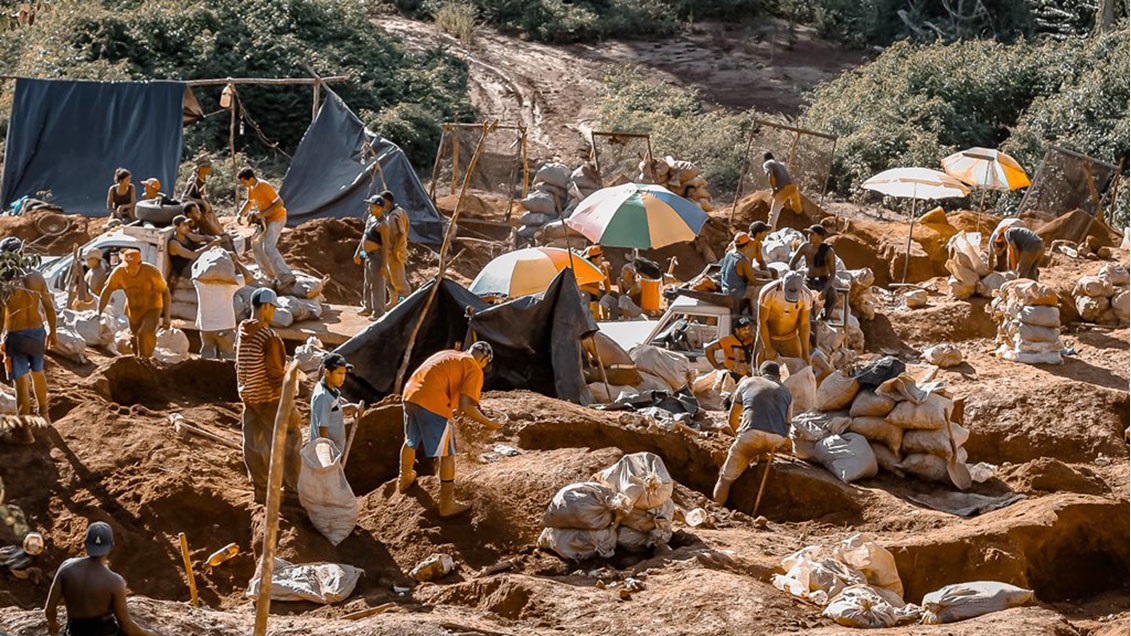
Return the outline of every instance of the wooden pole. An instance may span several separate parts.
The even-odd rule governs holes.
[[[756,516],[759,508],[771,468],[773,459],[773,454],[769,453],[764,458],[766,465],[753,509],[751,512],[751,516]]]
[[[316,119],[318,112],[320,100],[321,80],[313,84],[313,93],[312,116],[312,122]]]
[[[236,212],[239,213],[238,179],[236,175],[238,171],[237,160],[234,141],[236,130],[236,115],[237,107],[234,94],[230,105],[229,148],[232,167],[233,189],[233,201],[236,206]]]
[[[190,593],[191,602],[193,606],[199,606],[199,599],[195,580],[195,576],[193,571],[189,552],[189,548],[185,532],[179,532],[178,537]]]
[[[441,138],[434,161],[431,181],[429,185],[429,195],[434,203],[436,199],[436,185],[438,178],[442,155],[445,147],[445,139],[450,136],[450,126],[447,124],[443,124]]]
[[[599,352],[599,346],[594,335],[590,335],[590,340],[594,348],[594,352],[599,368],[600,368],[602,380],[610,403],[615,399],[611,395],[611,391],[603,361]]]
[[[347,440],[345,447],[342,452],[342,467],[344,468],[348,460],[350,451],[352,447],[354,439],[360,426],[362,420],[365,414],[366,406],[364,402],[359,403],[358,410],[353,427]]]
[[[458,182],[459,160],[459,129],[457,126],[452,133],[452,178],[450,184],[450,188],[449,195],[456,193],[456,185]],[[486,124],[484,124],[484,136],[486,133]],[[467,174],[470,175],[470,170]]]
[[[426,300],[424,307],[411,332],[405,352],[395,380],[394,392],[399,394],[402,390],[404,378],[407,371],[417,336],[429,311],[444,277],[448,264],[446,257],[456,230],[464,199],[470,184],[471,176],[482,152],[487,135],[488,123],[483,122],[481,137],[469,162],[467,170],[439,253],[439,268],[432,287]]]
[[[317,85],[321,83],[340,83],[352,79],[347,75],[336,75],[319,78],[308,77],[296,78],[225,78],[186,80],[182,82],[188,86],[206,86],[231,84],[236,85]]]
[[[282,392],[274,424],[266,500],[266,523],[263,540],[263,547],[259,568],[259,587],[256,599],[256,612],[253,636],[266,636],[272,584],[273,565],[276,549],[279,511],[281,503],[285,457],[286,437],[293,414],[298,381],[298,361],[293,361],[287,366],[284,376]]]

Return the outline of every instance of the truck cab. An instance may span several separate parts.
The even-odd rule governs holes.
[[[652,321],[648,320],[599,323],[600,330],[627,350],[643,343],[684,355],[699,373],[709,372],[712,368],[705,355],[705,348],[712,341],[731,334],[735,318],[730,308],[682,295],[674,299],[659,320]]]
[[[174,231],[172,227],[160,228],[129,225],[119,227],[96,237],[78,250],[80,257],[88,250],[94,248],[100,249],[109,267],[115,267],[120,261],[119,253],[125,249],[132,248],[140,250],[144,262],[154,265],[167,277],[169,271],[168,242]],[[40,269],[51,291],[57,294],[67,292],[67,279],[73,263],[73,255],[67,255],[45,262]]]

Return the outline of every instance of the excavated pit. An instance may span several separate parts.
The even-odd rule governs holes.
[[[238,402],[238,398],[234,363],[199,359],[192,359],[165,367],[130,355],[112,360],[100,373],[94,375],[91,384],[95,391],[105,399],[123,406],[141,405],[150,408],[163,408],[173,404],[209,402]]]

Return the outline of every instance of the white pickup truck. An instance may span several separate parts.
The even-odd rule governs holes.
[[[103,258],[111,268],[119,263],[119,251],[129,248],[138,249],[141,253],[143,261],[155,265],[167,276],[169,271],[168,244],[173,228],[156,228],[140,226],[121,226],[98,236],[79,249],[80,256],[90,249],[97,248],[102,251]],[[66,292],[68,274],[72,266],[73,256],[67,255],[45,262],[40,268],[52,292],[57,294]]]
[[[734,317],[730,308],[682,295],[671,302],[666,312],[657,320],[642,320],[603,322],[599,323],[600,330],[627,351],[641,344],[648,344],[676,352],[687,357],[697,372],[704,373],[713,369],[706,358],[704,350],[710,342],[732,333]],[[670,337],[679,321],[686,321],[687,328],[678,339]]]

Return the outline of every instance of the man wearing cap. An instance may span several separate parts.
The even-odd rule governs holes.
[[[385,216],[385,204],[382,196],[374,196],[367,199],[368,211],[363,232],[353,258],[355,263],[364,267],[362,302],[363,309],[358,313],[375,320],[385,314],[387,300],[387,264],[392,243],[389,224]]]
[[[125,311],[131,329],[131,348],[138,358],[151,358],[156,347],[156,332],[159,325],[167,329],[171,326],[171,293],[159,269],[151,264],[142,262],[141,251],[128,247],[120,252],[122,262],[112,270],[100,297],[98,312],[103,313],[114,292],[122,289],[127,299]]]
[[[1042,238],[1031,230],[1022,226],[1011,226],[1003,227],[999,225],[990,237],[989,264],[992,270],[997,271],[1009,270],[1015,272],[1019,278],[1025,278],[1037,281],[1039,276],[1039,265],[1044,255],[1044,243]]]
[[[156,178],[152,177],[141,182],[143,188],[143,194],[142,198],[147,200],[161,197],[161,182]]]
[[[387,263],[388,279],[389,285],[392,289],[392,301],[389,305],[395,305],[399,298],[406,297],[412,292],[411,286],[407,280],[406,271],[410,225],[408,214],[404,209],[396,204],[395,197],[391,191],[386,190],[381,193],[382,202],[388,229],[390,244]]]
[[[246,218],[259,220],[263,225],[252,239],[253,255],[263,274],[284,286],[292,284],[295,278],[278,248],[278,242],[287,220],[287,211],[275,189],[268,183],[257,178],[253,169],[245,166],[237,174],[238,182],[246,189],[247,199],[237,214],[237,221],[241,222]],[[251,213],[253,205],[256,211]]]
[[[69,277],[68,284],[68,307],[75,310],[91,309],[95,307],[95,303],[103,288],[109,274],[109,269],[103,259],[103,252],[98,248],[88,248],[83,255],[84,265],[82,270],[81,281],[77,275]]]
[[[260,287],[251,294],[252,317],[241,322],[238,329],[236,352],[236,369],[239,395],[243,404],[241,419],[244,461],[258,500],[265,496],[271,457],[274,425],[282,394],[282,383],[285,372],[285,350],[283,340],[269,327],[279,301],[276,294],[271,288]],[[298,415],[292,411],[292,419],[287,425],[284,464],[284,484],[292,491],[296,489],[299,467],[299,451],[302,439]]]
[[[125,579],[108,568],[108,556],[113,547],[113,530],[106,522],[94,522],[89,525],[86,533],[85,546],[88,556],[68,559],[57,570],[50,589],[44,610],[49,635],[59,635],[58,606],[60,599],[64,604],[67,614],[66,635],[71,636],[150,636],[154,633],[136,624],[130,616],[126,600],[127,592]]]
[[[744,232],[740,232],[735,235],[732,249],[726,253],[720,263],[720,286],[723,293],[734,298],[748,300],[752,299],[765,281],[763,277],[759,277],[752,265],[755,248],[748,234]],[[742,303],[744,308],[747,303]]]
[[[705,356],[710,365],[717,370],[726,370],[735,382],[740,381],[744,377],[750,375],[755,343],[751,318],[742,316],[737,319],[732,335],[728,335],[709,343],[705,350]],[[721,351],[724,357],[721,363],[717,358],[717,354]]]
[[[44,371],[45,351],[55,346],[57,319],[53,298],[41,273],[29,265],[23,254],[23,242],[15,237],[7,237],[0,244],[0,256],[6,265],[0,284],[8,291],[8,297],[2,308],[0,316],[3,338],[2,346],[7,375],[15,383],[17,408],[20,415],[33,414],[31,396],[33,390],[39,416],[49,419],[46,377]],[[31,429],[25,426],[14,431],[15,441],[34,442]]]
[[[808,288],[819,295],[823,300],[822,318],[827,320],[836,305],[836,289],[833,283],[836,272],[836,255],[831,245],[824,242],[829,233],[820,224],[815,224],[805,230],[809,237],[809,242],[799,246],[790,259],[788,265],[791,270],[796,268],[802,258],[806,260],[806,284]]]
[[[344,452],[346,440],[344,416],[356,416],[357,406],[343,401],[340,390],[345,380],[347,372],[353,370],[353,365],[348,363],[343,355],[336,353],[329,353],[323,359],[321,366],[321,379],[313,388],[310,405],[310,440],[321,438],[328,438],[334,443],[339,453]]]
[[[789,444],[788,433],[791,416],[792,396],[788,388],[784,386],[780,378],[780,368],[777,362],[766,361],[760,366],[758,375],[745,378],[737,385],[729,409],[729,422],[736,435],[714,488],[713,499],[719,505],[725,505],[732,485],[759,455],[768,454],[785,447]]]
[[[758,341],[761,346],[761,360],[775,360],[780,356],[801,358],[810,363],[810,322],[812,299],[811,293],[805,288],[803,275],[799,272],[789,271],[781,278],[763,287],[758,297]]]
[[[454,493],[455,461],[456,445],[451,420],[455,414],[465,415],[493,432],[503,424],[484,415],[478,405],[484,380],[484,370],[493,359],[493,350],[487,342],[476,342],[465,352],[450,350],[441,351],[426,359],[409,379],[403,392],[405,439],[400,458],[400,475],[397,486],[399,492],[406,492],[414,482],[417,476],[413,469],[417,451],[427,456],[440,458],[440,482],[439,513],[442,518],[454,517],[468,510],[470,505],[456,501]]]
[[[782,207],[787,207],[795,213],[800,213],[803,209],[798,189],[785,165],[776,160],[771,152],[767,152],[763,156],[764,160],[763,169],[769,183],[772,195],[771,209],[769,215],[769,225],[771,229],[776,229]]]

